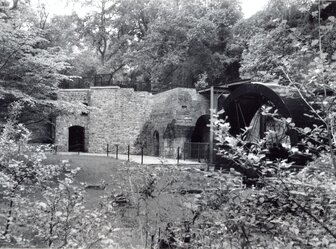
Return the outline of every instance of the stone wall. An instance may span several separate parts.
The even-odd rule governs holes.
[[[113,148],[114,144],[119,144],[121,153],[126,151],[127,145],[131,145],[132,152],[134,153],[135,151],[134,145],[142,127],[149,118],[151,108],[151,104],[150,100],[151,94],[147,92],[136,92],[132,89],[115,87],[93,87],[91,90],[91,100],[90,104],[93,108],[90,113],[90,129],[89,136],[90,152],[105,152],[107,143]]]
[[[153,95],[151,99],[152,104],[152,108],[148,123],[147,123],[150,129],[146,130],[147,134],[146,153],[152,155],[155,150],[153,147],[153,137],[154,131],[158,131],[159,135],[160,149],[160,156],[175,157],[177,152],[178,147],[183,147],[184,142],[190,141],[190,137],[196,122],[199,117],[209,113],[209,100],[203,96],[197,93],[196,89],[180,88],[176,88],[174,89]]]
[[[85,147],[87,151],[97,153],[106,153],[107,143],[113,152],[115,146],[113,145],[118,144],[120,153],[126,153],[127,145],[131,145],[131,153],[139,153],[143,145],[146,154],[153,155],[156,149],[155,146],[159,146],[160,156],[175,157],[178,147],[183,147],[184,142],[189,141],[195,125],[198,118],[205,114],[209,114],[209,100],[203,96],[197,93],[196,89],[178,88],[153,95],[147,92],[136,92],[132,89],[115,87],[91,87],[90,89],[82,90],[64,90],[60,91],[58,96],[59,100],[75,102],[88,103],[90,111],[87,116],[74,112],[58,117],[56,123],[56,141],[61,151],[68,151],[68,127],[75,125],[79,125],[85,127]],[[159,135],[159,144],[155,143],[157,137],[153,134],[156,130]]]
[[[84,148],[87,152],[89,147],[88,140],[89,142],[89,115],[84,115],[79,109],[81,108],[74,108],[81,104],[86,104],[90,105],[90,89],[73,89],[69,90],[60,90],[58,93],[58,101],[66,101],[70,102],[74,105],[69,108],[69,112],[64,115],[56,117],[55,142],[57,146],[59,151],[68,151],[69,127],[74,126],[80,126],[84,127],[85,135],[85,143]]]

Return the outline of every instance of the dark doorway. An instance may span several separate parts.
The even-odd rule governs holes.
[[[154,156],[160,156],[160,146],[159,135],[158,131],[154,131],[153,136],[153,152]]]
[[[210,116],[208,115],[202,115],[197,121],[193,132],[191,138],[191,142],[208,143],[209,143],[210,135],[210,126],[209,128],[210,120]]]
[[[69,127],[69,151],[74,151],[78,152],[79,151],[84,152],[85,137],[84,132],[84,127],[80,126],[71,126],[73,127]]]
[[[189,157],[191,159],[197,159],[200,163],[203,159],[206,163],[209,159],[209,154],[210,128],[209,126],[210,122],[210,116],[208,115],[203,115],[198,118],[198,119],[195,126],[193,133],[192,133],[190,142],[186,142],[184,145],[184,150],[185,155]]]

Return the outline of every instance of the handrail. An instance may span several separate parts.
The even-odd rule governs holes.
[[[137,82],[127,81],[122,81],[116,80],[113,78],[113,74],[97,74],[92,76],[86,77],[81,77],[75,78],[71,80],[66,80],[62,81],[59,87],[63,89],[87,89],[91,87],[104,86],[118,86],[122,88],[134,88],[134,90],[139,91],[151,91],[151,87],[150,85],[143,82],[135,81]]]

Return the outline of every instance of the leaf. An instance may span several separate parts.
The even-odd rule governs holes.
[[[317,39],[313,40],[311,43],[312,48],[313,47],[319,44],[319,40]]]
[[[331,59],[334,60],[336,60],[336,50],[332,55]]]
[[[292,190],[291,192],[290,190],[290,194],[295,195],[307,196],[307,193],[299,191]]]
[[[305,127],[303,130],[304,133],[306,134],[312,131],[311,130],[309,127]]]
[[[334,22],[336,21],[336,18],[333,16],[329,16],[328,19],[329,21]]]

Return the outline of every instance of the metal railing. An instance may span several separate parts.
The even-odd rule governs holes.
[[[87,89],[91,87],[108,86],[117,86],[121,88],[132,88],[136,91],[146,91],[154,93],[158,93],[175,88],[181,87],[186,88],[196,88],[193,84],[190,83],[186,84],[186,83],[159,85],[153,85],[153,86],[149,83],[137,81],[127,80],[121,81],[114,78],[112,74],[98,74],[88,77],[80,77],[74,78],[70,80],[63,80],[59,85],[60,88],[65,89]]]
[[[184,142],[183,157],[185,159],[198,160],[198,162],[201,162],[202,160],[205,162],[209,162],[210,156],[210,148],[209,143],[195,142],[186,142],[185,144]]]
[[[175,159],[177,165],[184,164],[183,160],[184,161],[190,159],[208,163],[209,161],[209,143],[185,143],[183,147],[177,147],[173,157],[168,157],[171,159]],[[149,155],[145,151],[145,146],[137,146],[133,147],[128,144],[106,144],[102,152],[106,152],[106,157],[112,157],[118,159],[130,161],[132,160],[140,157],[140,164],[144,164],[144,159],[148,161],[145,157]],[[78,152],[78,155],[88,153],[84,149],[83,144],[71,145],[69,152]],[[59,146],[55,144],[50,151],[56,155],[59,151]]]
[[[133,81],[124,81],[116,80],[114,79],[112,74],[97,74],[90,77],[82,77],[74,78],[71,80],[65,80],[60,83],[59,87],[63,89],[87,89],[91,87],[108,86],[117,86],[121,88],[132,88],[136,91],[151,91],[151,85],[147,83],[143,82]]]

